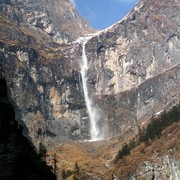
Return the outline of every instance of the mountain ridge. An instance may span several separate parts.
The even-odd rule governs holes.
[[[17,25],[24,26],[30,28],[31,30],[35,29],[35,33],[39,33],[39,36],[44,36],[48,42],[48,37],[52,41],[56,42],[60,44],[65,43],[65,44],[77,38],[85,33],[95,32],[94,31],[85,19],[79,16],[79,15],[69,0],[57,0],[49,1],[43,0],[39,3],[37,0],[33,1],[29,0],[21,1],[23,0],[17,1],[14,0],[10,1],[0,1],[0,12],[10,19],[14,21]],[[61,18],[57,17],[60,16]]]

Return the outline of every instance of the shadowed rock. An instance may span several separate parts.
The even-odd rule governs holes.
[[[6,82],[4,79],[0,79],[0,180],[9,180],[13,179],[24,180],[33,180],[37,179],[42,180],[42,179],[47,180],[54,180],[56,179],[55,175],[51,172],[49,167],[45,163],[41,161],[40,157],[37,154],[29,141],[22,134],[23,129],[21,125],[18,125],[17,121],[15,121],[15,114],[12,105],[8,102],[7,91]]]

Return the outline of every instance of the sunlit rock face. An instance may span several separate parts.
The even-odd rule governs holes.
[[[0,31],[0,61],[1,75],[7,79],[8,89],[9,94],[14,105],[17,120],[23,122],[26,127],[25,134],[30,136],[33,142],[36,144],[41,141],[49,147],[71,139],[73,140],[90,139],[90,133],[89,120],[85,103],[80,70],[80,64],[82,57],[82,44],[73,40],[82,35],[93,31],[81,18],[77,17],[73,6],[69,4],[69,1],[29,1],[0,1],[0,22],[1,26]],[[115,135],[130,130],[136,131],[137,127],[143,123],[156,113],[164,109],[167,109],[179,102],[180,77],[179,66],[180,48],[179,33],[179,2],[174,0],[170,2],[165,0],[159,1],[150,0],[148,1],[141,1],[131,12],[127,17],[113,26],[107,29],[97,33],[86,43],[86,54],[88,61],[88,89],[94,104],[101,116],[99,124],[106,123],[108,128],[106,137]]]
[[[79,16],[75,9],[75,7],[71,4],[69,0],[51,0],[53,1],[43,0],[40,1],[36,0],[11,0],[7,1],[0,1],[0,11],[10,19],[17,24],[21,26],[25,26],[31,29],[36,35],[43,34],[45,40],[51,39],[51,41],[59,43],[65,43],[70,42],[81,36],[85,33],[91,33],[94,31],[85,19]]]
[[[180,93],[179,89],[180,85],[179,79],[180,75],[179,67],[180,47],[180,40],[179,42],[180,32],[179,23],[180,19],[179,2],[174,0],[170,4],[167,0],[159,1],[149,0],[151,1],[140,1],[132,11],[121,21],[101,32],[87,43],[86,47],[89,63],[89,88],[96,96],[100,98],[97,103],[107,116],[106,117],[113,128],[110,132],[123,132],[128,129],[133,129],[153,115],[157,112],[163,110],[172,106],[172,104],[179,102],[179,97]]]
[[[95,85],[96,95],[112,94],[116,94],[122,91],[128,90],[134,87],[136,87],[147,79],[163,72],[167,69],[179,63],[180,50],[179,49],[180,44],[179,39],[180,32],[179,31],[179,15],[178,2],[176,1],[169,3],[165,0],[156,2],[152,0],[146,2],[142,1],[133,9],[127,17],[113,26],[101,32],[87,43],[87,50],[89,54],[89,60],[92,71],[98,72],[90,74],[90,80],[92,80]]]
[[[144,125],[149,118],[155,115],[159,112],[161,112],[165,109],[166,110],[179,102],[179,91],[180,83],[179,79],[180,75],[179,66],[178,64],[177,66],[143,82],[139,86],[126,91],[120,92],[115,95],[107,95],[97,96],[100,98],[96,98],[96,101],[99,106],[106,115],[110,130],[108,131],[112,133],[111,135],[117,134],[125,132],[137,132],[139,126]]]

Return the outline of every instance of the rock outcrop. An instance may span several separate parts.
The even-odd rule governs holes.
[[[51,40],[52,42],[56,42],[61,44],[70,42],[81,36],[85,33],[91,33],[95,31],[93,30],[85,19],[79,16],[75,9],[75,7],[71,4],[69,0],[51,0],[53,1],[44,0],[40,1],[36,0],[32,1],[32,0],[10,0],[6,1],[0,1],[0,12],[2,13],[18,25],[24,27],[29,28],[31,32],[36,34],[38,36],[42,36],[47,42]]]
[[[180,34],[179,29],[179,2],[175,1],[169,3],[165,0],[156,2],[152,0],[148,1],[141,1],[124,19],[108,29],[104,30],[90,40],[87,45],[87,51],[89,54],[90,70],[97,72],[90,74],[90,80],[95,79],[93,83],[95,84],[96,95],[115,94],[136,87],[147,79],[157,75],[178,64],[179,64],[179,38]],[[93,74],[97,74],[95,78],[91,77]]]
[[[167,155],[166,156],[158,157],[156,157],[156,161],[160,161],[155,163],[144,162],[141,167],[138,171],[137,175],[133,178],[142,178],[144,177],[146,179],[170,179],[178,180],[180,176],[180,169],[179,171],[180,165],[180,161],[177,160]]]

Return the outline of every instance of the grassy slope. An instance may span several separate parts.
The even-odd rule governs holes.
[[[130,155],[121,160],[115,165],[113,161],[117,153],[123,142],[123,141],[116,139],[118,138],[113,138],[105,141],[93,142],[69,142],[65,144],[61,145],[55,149],[49,151],[49,157],[47,158],[48,164],[53,164],[52,158],[55,153],[57,154],[58,163],[57,163],[59,175],[63,169],[67,170],[68,169],[73,171],[74,167],[76,161],[80,167],[82,173],[86,172],[85,173],[90,175],[95,174],[100,177],[104,179],[109,179],[112,173],[125,176],[134,172],[135,172],[138,167],[145,161],[152,162],[156,160],[152,158],[154,153],[158,153],[159,157],[166,153],[171,149],[170,155],[180,159],[180,134],[179,130],[180,126],[180,121],[170,126],[163,131],[159,139],[158,138],[154,140],[146,147],[143,143],[132,150]]]
[[[165,129],[162,133],[161,137],[159,139],[157,138],[154,140],[148,145],[146,145],[143,143],[138,146],[134,149],[132,151],[130,155],[126,157],[119,161],[119,163],[112,168],[112,172],[116,174],[126,176],[135,172],[138,167],[145,161],[154,162],[158,160],[157,158],[153,158],[154,153],[160,157],[167,153],[173,157],[176,157],[178,160],[180,157],[180,131],[179,133],[180,126],[180,122],[173,124]]]

